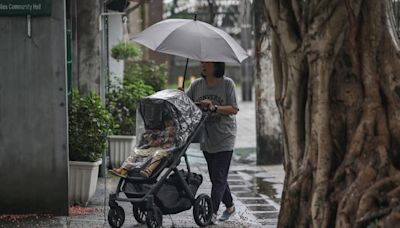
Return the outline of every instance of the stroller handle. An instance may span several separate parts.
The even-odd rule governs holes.
[[[203,107],[201,106],[201,102],[194,102],[194,104],[200,108],[202,112],[209,113],[214,112],[212,110],[207,107]]]

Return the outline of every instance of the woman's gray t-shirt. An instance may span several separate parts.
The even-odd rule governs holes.
[[[208,120],[205,123],[202,143],[201,144],[201,150],[213,153],[233,150],[235,142],[237,128],[235,115],[228,115],[216,113],[212,113]],[[195,102],[199,102],[202,100],[207,99],[211,100],[215,104],[221,106],[230,105],[237,109],[238,109],[235,90],[235,85],[232,79],[224,76],[213,86],[207,86],[206,80],[204,78],[200,78],[193,81],[186,94]]]

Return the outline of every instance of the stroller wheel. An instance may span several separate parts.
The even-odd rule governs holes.
[[[196,199],[193,209],[193,214],[196,224],[202,227],[206,226],[210,223],[212,216],[212,210],[211,199],[208,195],[204,194],[200,194]]]
[[[158,207],[154,206],[153,209],[152,209],[147,212],[146,221],[147,227],[152,228],[157,228],[162,227],[162,213],[160,209]]]
[[[118,228],[122,226],[124,222],[125,218],[125,213],[122,207],[118,206],[114,207],[111,207],[108,214],[108,219],[109,225],[113,228]]]
[[[134,217],[138,223],[144,224],[146,221],[146,219],[147,211],[144,210],[139,207],[133,207],[133,213]]]

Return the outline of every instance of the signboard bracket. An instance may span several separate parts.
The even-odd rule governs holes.
[[[27,15],[27,35],[30,39],[32,37],[31,30],[31,15]]]

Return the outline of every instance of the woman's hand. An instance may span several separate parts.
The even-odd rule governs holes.
[[[207,99],[200,101],[200,105],[204,108],[208,108],[210,111],[214,112],[216,109],[214,105],[211,100]]]
[[[200,105],[203,107],[208,108],[211,110],[215,109],[215,108],[211,100],[207,99],[203,99],[205,100],[200,101]]]

